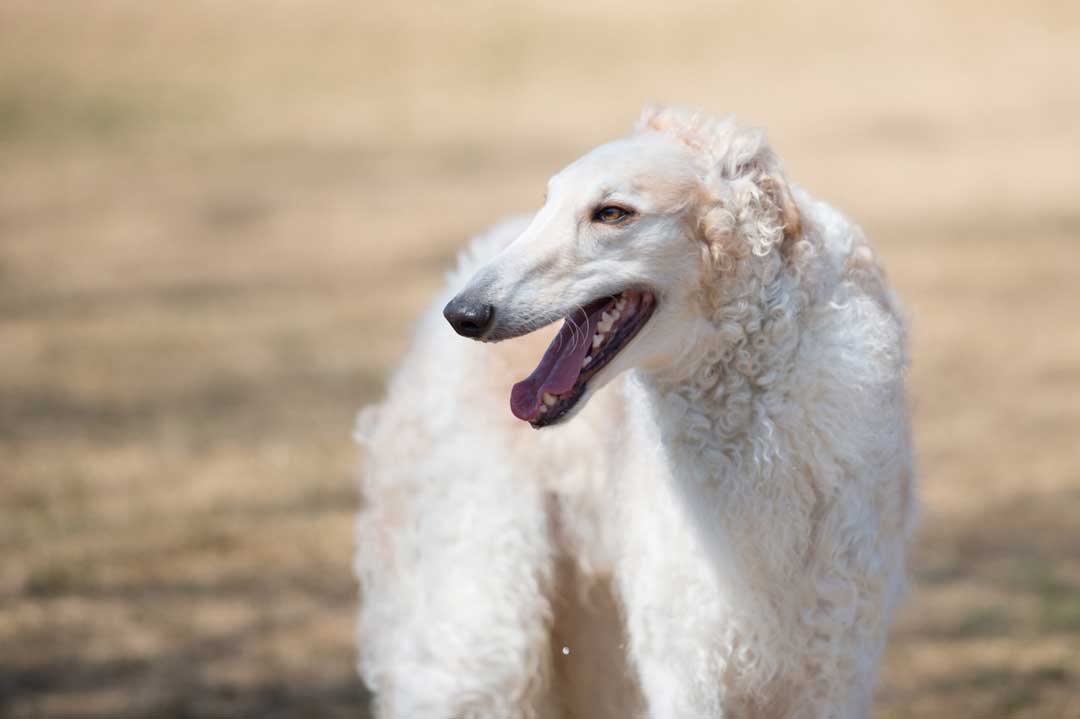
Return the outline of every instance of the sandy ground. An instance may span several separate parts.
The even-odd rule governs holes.
[[[793,178],[860,220],[877,245],[914,318],[913,377],[925,509],[913,567],[914,590],[891,642],[877,705],[877,717],[1080,717],[1080,150],[1080,5],[1056,2],[781,6],[773,3],[603,2],[555,10],[537,1],[498,7],[478,2],[446,3],[455,10],[347,2],[189,2],[3,0],[0,20],[0,716],[365,716],[365,696],[353,674],[350,428],[355,409],[379,396],[386,373],[404,350],[414,317],[467,237],[502,215],[536,207],[547,175],[592,146],[626,131],[645,100],[674,101],[730,112],[766,127]]]

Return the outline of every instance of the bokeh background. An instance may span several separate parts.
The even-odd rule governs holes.
[[[350,424],[358,407],[379,397],[384,379],[407,345],[412,325],[465,240],[504,214],[536,208],[547,176],[592,146],[625,133],[646,101],[689,103],[765,126],[791,177],[863,223],[913,315],[913,384],[924,510],[913,562],[914,590],[892,637],[877,702],[877,717],[1080,717],[1080,5],[1069,2],[776,3],[748,2],[406,3],[221,0],[0,0],[0,715],[13,717],[366,716],[366,698],[354,674]]]

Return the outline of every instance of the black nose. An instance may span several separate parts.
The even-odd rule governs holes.
[[[473,301],[466,297],[458,296],[449,302],[444,309],[444,317],[458,334],[465,337],[476,338],[481,336],[491,327],[494,317],[494,306]]]

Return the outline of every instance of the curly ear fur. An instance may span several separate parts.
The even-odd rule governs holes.
[[[755,128],[740,127],[732,117],[714,118],[705,113],[681,108],[649,106],[635,124],[635,132],[658,132],[671,136],[692,150],[698,159],[703,192],[698,201],[698,235],[702,250],[701,302],[716,324],[730,321],[732,313],[760,314],[759,299],[762,289],[769,296],[778,290],[769,290],[780,278],[785,267],[800,266],[813,251],[804,240],[799,212],[777,157],[765,142],[765,134]],[[758,324],[751,321],[751,330]]]
[[[759,169],[758,184],[770,199],[774,207],[779,213],[783,234],[782,249],[786,251],[802,233],[801,220],[800,214],[780,165],[771,150],[766,150],[771,160],[771,167]]]
[[[634,128],[638,132],[661,132],[669,135],[694,151],[700,162],[699,170],[706,193],[699,211],[699,227],[705,262],[702,284],[709,304],[716,308],[730,305],[738,290],[771,283],[779,276],[784,262],[800,252],[796,250],[803,232],[799,211],[777,157],[768,146],[760,129],[738,127],[733,117],[717,118],[685,108],[649,106],[645,109]],[[717,275],[725,280],[717,283]]]

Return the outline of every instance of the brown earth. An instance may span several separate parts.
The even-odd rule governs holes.
[[[556,10],[534,0],[512,8],[470,1],[423,9],[350,2],[187,2],[5,0],[0,6],[0,710],[9,716],[364,716],[365,698],[353,672],[351,421],[357,407],[378,397],[387,372],[404,350],[411,324],[465,238],[502,215],[536,207],[547,176],[591,146],[625,132],[645,100],[672,101],[728,112],[766,126],[792,177],[859,220],[874,240],[914,318],[913,382],[924,504],[910,599],[892,639],[877,703],[878,717],[1080,717],[1080,81],[1080,5],[1056,2],[779,5],[775,3],[603,2]]]

